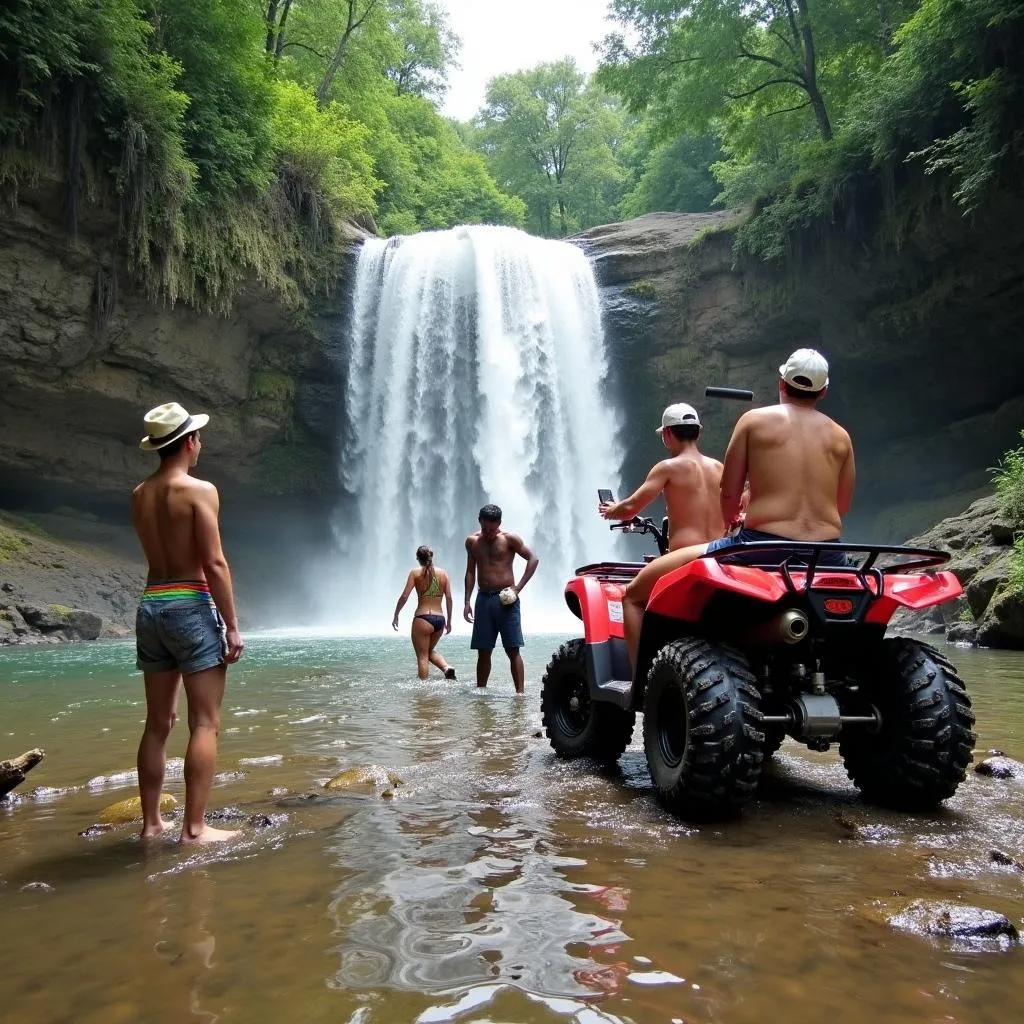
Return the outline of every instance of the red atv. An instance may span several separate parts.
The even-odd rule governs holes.
[[[637,711],[644,711],[644,749],[655,792],[668,809],[682,815],[716,814],[743,806],[755,793],[764,763],[789,735],[814,750],[825,751],[836,740],[850,778],[868,799],[905,808],[929,808],[954,795],[972,759],[974,717],[967,692],[953,665],[934,648],[911,639],[885,638],[886,625],[898,607],[921,609],[955,599],[963,590],[952,572],[935,570],[951,557],[944,552],[896,546],[781,542],[747,544],[716,552],[665,575],[655,586],[644,614],[635,679],[630,672],[622,625],[622,591],[645,563],[606,562],[583,566],[565,588],[566,604],[584,623],[584,638],[563,643],[547,666],[542,685],[542,717],[550,743],[559,757],[615,762],[630,743]],[[654,535],[663,554],[667,548],[667,521],[660,531],[650,519],[638,519],[611,528]]]

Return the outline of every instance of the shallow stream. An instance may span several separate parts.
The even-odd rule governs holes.
[[[942,812],[924,816],[897,815],[859,802],[834,752],[816,755],[787,741],[773,763],[759,798],[738,821],[694,828],[668,817],[652,799],[638,729],[618,771],[601,774],[586,764],[557,762],[540,732],[539,677],[559,638],[540,636],[526,646],[527,698],[517,701],[499,658],[487,693],[473,691],[471,655],[455,637],[445,643],[461,681],[416,681],[407,638],[255,637],[229,681],[214,806],[250,818],[241,838],[218,848],[182,850],[171,842],[140,843],[130,825],[90,838],[81,836],[105,805],[135,794],[132,769],[145,706],[127,643],[7,650],[0,654],[0,757],[41,745],[47,757],[20,789],[22,801],[0,810],[0,1002],[11,1021],[56,1022],[432,1022],[663,1022],[978,1022],[1014,1019],[1024,981],[1024,948],[979,953],[893,931],[884,916],[913,899],[948,899],[999,911],[1024,928],[1024,873],[990,861],[992,848],[1024,862],[1024,784],[974,775]],[[975,702],[979,757],[992,746],[1024,760],[1024,660],[1018,654],[952,651]],[[359,791],[325,801],[295,799],[347,767],[377,765],[391,797]],[[166,790],[182,797],[180,763],[172,762]],[[172,737],[170,755],[180,758],[187,735],[182,721]]]

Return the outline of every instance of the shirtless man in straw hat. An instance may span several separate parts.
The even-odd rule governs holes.
[[[147,715],[137,761],[143,817],[142,838],[157,836],[168,827],[159,814],[159,800],[164,778],[167,740],[175,721],[180,682],[184,681],[190,736],[185,758],[185,810],[180,839],[182,843],[211,842],[228,839],[237,833],[207,826],[204,816],[215,769],[221,707],[228,665],[240,659],[244,646],[238,627],[229,567],[222,549],[218,523],[219,499],[215,485],[189,476],[201,452],[200,430],[209,422],[208,414],[191,414],[174,402],[151,409],[144,418],[147,433],[140,443],[141,450],[159,453],[160,466],[134,490],[131,501],[132,522],[148,561],[147,583],[136,616],[137,666],[144,673]]]

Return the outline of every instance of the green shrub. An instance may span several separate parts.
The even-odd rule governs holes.
[[[995,482],[999,509],[1002,514],[1011,520],[1018,529],[1024,530],[1024,445],[1006,452],[997,467],[992,470]],[[1020,436],[1024,441],[1024,430]]]
[[[12,531],[0,526],[0,562],[4,562],[8,561],[15,555],[25,550],[28,546],[22,538]]]
[[[1018,535],[1015,540],[1011,558],[1007,586],[1009,592],[1018,595],[1024,595],[1024,535]]]

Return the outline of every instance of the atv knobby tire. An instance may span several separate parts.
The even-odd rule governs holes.
[[[587,757],[604,764],[611,764],[618,760],[630,742],[635,724],[635,714],[609,702],[591,699],[584,652],[584,640],[567,641],[558,649],[548,665],[542,680],[541,708],[543,725],[552,747],[560,758]]]
[[[678,815],[704,817],[730,813],[745,804],[756,792],[764,759],[765,735],[761,727],[760,695],[746,658],[735,649],[694,637],[669,643],[656,654],[649,672],[644,711],[644,743],[648,766],[657,797],[667,809]]]
[[[867,800],[904,809],[929,809],[953,795],[966,776],[966,769],[972,760],[975,735],[972,730],[975,719],[968,694],[953,665],[934,648],[912,639],[885,639],[871,678],[865,678],[860,690],[878,709],[883,720],[879,732],[851,728],[841,736],[840,751],[850,778]]]

